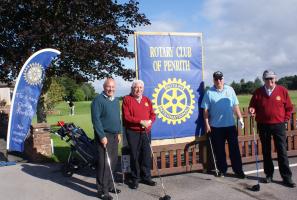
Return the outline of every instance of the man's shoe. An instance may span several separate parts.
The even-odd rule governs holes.
[[[246,174],[245,176],[244,172],[240,172],[242,173],[236,173],[235,176],[240,179],[245,179],[246,178]]]
[[[133,189],[137,189],[139,185],[137,181],[132,181],[131,185],[130,183],[130,188]]]
[[[218,172],[218,177],[221,177],[222,178],[226,176],[226,173],[220,172]]]
[[[121,190],[116,188],[115,190],[114,188],[109,190],[110,193],[115,193],[113,194],[117,193],[117,194],[121,193]]]
[[[113,200],[113,197],[108,194],[100,194],[102,195],[98,196],[100,199],[105,200]]]
[[[147,180],[145,179],[141,181],[141,183],[151,186],[155,186],[156,184],[156,182],[150,179]]]
[[[290,179],[286,180],[283,180],[283,184],[288,187],[292,188],[296,187],[296,184]]]
[[[265,180],[264,178],[264,183],[271,183],[272,181],[272,176],[266,176]]]

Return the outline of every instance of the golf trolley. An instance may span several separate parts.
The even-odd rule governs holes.
[[[71,177],[76,170],[89,166],[92,170],[96,168],[97,158],[97,153],[94,140],[90,139],[86,134],[83,129],[76,126],[72,123],[66,123],[59,121],[57,125],[61,128],[53,132],[55,134],[61,137],[61,139],[67,142],[70,146],[70,152],[67,160],[62,167],[62,171],[63,175],[67,177]]]

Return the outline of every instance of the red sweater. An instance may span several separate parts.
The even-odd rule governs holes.
[[[155,122],[156,116],[153,109],[152,104],[149,98],[144,96],[143,95],[140,103],[137,102],[137,101],[133,96],[129,95],[124,97],[123,102],[122,108],[123,110],[123,116],[124,126],[127,128],[137,132],[141,131],[145,131],[145,130],[140,123],[141,120],[151,120],[153,124],[154,120]],[[151,127],[149,127],[146,131],[146,132],[150,132]]]
[[[254,93],[250,102],[249,107],[251,107],[255,108],[256,116],[256,121],[260,123],[272,124],[281,123],[282,123],[289,120],[290,119],[293,108],[287,89],[281,86],[276,85],[271,95],[269,96],[267,95],[264,87],[261,87],[257,89]]]

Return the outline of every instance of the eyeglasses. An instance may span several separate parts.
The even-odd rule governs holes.
[[[265,78],[265,81],[272,80],[275,78]]]
[[[222,78],[214,78],[215,81],[221,80],[220,81],[224,79]]]

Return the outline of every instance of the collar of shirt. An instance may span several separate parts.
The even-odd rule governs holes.
[[[275,86],[271,89],[268,88],[264,85],[265,90],[267,95],[270,96],[271,96],[271,95],[275,88]]]
[[[102,94],[103,96],[111,101],[113,101],[115,99],[114,96],[112,96],[110,97],[105,94],[105,92],[102,92]]]
[[[224,84],[222,89],[215,88],[217,87],[214,85],[213,85],[214,90],[218,92],[222,92],[225,88],[225,86]]]
[[[140,103],[142,99],[142,96],[141,96],[137,98],[134,99],[136,99],[138,103]]]

